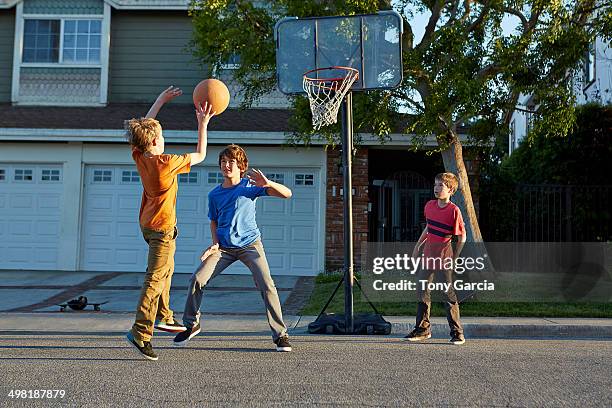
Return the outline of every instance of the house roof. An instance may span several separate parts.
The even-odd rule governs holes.
[[[105,107],[56,107],[34,106],[13,106],[9,104],[0,104],[0,128],[60,129],[122,129],[124,120],[145,115],[149,108],[150,104],[110,104]],[[289,130],[288,122],[291,111],[282,109],[251,109],[247,110],[229,109],[222,114],[211,120],[209,127],[211,131],[283,132]],[[198,128],[193,106],[186,104],[169,104],[162,109],[157,116],[165,130],[194,130]]]
[[[186,10],[189,8],[190,0],[103,0],[111,6],[117,9],[129,9],[138,10],[142,9],[149,10]],[[0,9],[5,8],[10,8],[23,0],[0,0]]]
[[[0,0],[0,9],[5,8],[10,8],[14,6],[16,4],[22,0]]]
[[[168,10],[186,10],[189,8],[190,0],[103,0],[116,9],[127,9]]]

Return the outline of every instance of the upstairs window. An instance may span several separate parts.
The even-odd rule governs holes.
[[[66,63],[100,63],[101,28],[101,21],[97,20],[66,20],[64,24],[63,61]]]
[[[100,65],[101,33],[101,20],[71,19],[24,19],[24,25],[23,54],[22,63],[47,63]]]
[[[24,37],[23,62],[46,63],[59,62],[60,26],[60,20],[31,20],[27,19],[24,24]]]

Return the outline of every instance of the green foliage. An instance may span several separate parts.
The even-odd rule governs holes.
[[[404,16],[405,31],[403,57],[404,82],[399,89],[393,91],[361,93],[354,96],[355,133],[375,133],[384,142],[390,133],[399,131],[417,135],[413,140],[420,144],[427,135],[455,135],[458,125],[486,123],[490,133],[474,132],[472,141],[489,143],[492,135],[501,135],[507,126],[508,113],[514,109],[519,94],[537,94],[541,112],[534,125],[540,134],[565,136],[574,125],[573,95],[567,79],[579,70],[579,63],[590,42],[598,35],[609,38],[612,18],[605,10],[598,12],[594,0],[498,0],[483,2],[416,0],[393,1],[393,7]],[[391,8],[391,1],[375,0],[285,0],[269,1],[237,0],[193,0],[190,10],[194,24],[193,52],[197,59],[213,73],[221,69],[224,62],[234,55],[240,55],[240,67],[232,72],[236,81],[245,92],[245,108],[276,87],[273,29],[275,22],[284,16],[320,16],[371,13]],[[321,138],[333,146],[339,139],[339,126],[330,126],[317,133],[312,131],[308,102],[302,97],[292,98],[295,113],[291,123],[293,131],[289,141],[308,144],[315,138]],[[414,44],[409,18],[413,13],[425,11],[433,15],[424,37],[418,44]],[[502,31],[502,19],[511,15],[520,24],[510,36]],[[445,149],[448,138],[438,137],[439,149]]]
[[[571,211],[572,237],[566,237],[567,240],[604,241],[609,240],[611,231],[607,226],[612,225],[612,212],[607,202],[609,196],[612,191],[607,163],[612,154],[612,106],[600,106],[592,104],[576,108],[576,122],[565,139],[545,132],[534,132],[507,158],[503,160],[501,165],[488,166],[483,169],[481,183],[481,222],[483,226],[483,236],[489,241],[509,241],[513,239],[513,232],[516,227],[516,220],[520,218],[516,204],[523,197],[516,188],[522,185],[560,185],[573,186],[566,191],[571,195]],[[529,212],[542,216],[548,212],[560,211],[562,205],[554,199],[530,202]]]
[[[545,133],[539,133],[522,143],[516,151],[503,163],[502,170],[514,183],[537,184],[594,185],[610,185],[610,178],[607,162],[612,156],[612,106],[603,107],[593,104],[589,104],[577,108],[576,122],[567,138],[554,137]]]

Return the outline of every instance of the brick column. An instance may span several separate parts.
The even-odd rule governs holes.
[[[341,172],[341,153],[339,149],[327,149],[327,180],[326,203],[326,230],[325,267],[327,271],[343,268],[343,228],[344,224],[343,213],[343,197],[340,193],[343,188],[343,176]],[[353,200],[353,220],[354,260],[356,271],[360,267],[361,259],[361,243],[368,241],[368,152],[367,148],[359,148],[352,162],[352,186],[354,191]]]

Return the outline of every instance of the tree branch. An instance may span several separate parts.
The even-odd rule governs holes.
[[[420,51],[429,46],[433,40],[434,35],[436,26],[441,14],[444,4],[444,0],[436,0],[431,10],[432,14],[429,19],[423,38],[419,45],[416,48]]]
[[[476,78],[481,79],[487,78],[495,75],[501,72],[502,72],[502,67],[496,64],[490,64],[480,69],[476,75]]]
[[[489,5],[490,4],[483,4],[483,7],[479,15],[475,21],[468,27],[468,32],[472,32],[477,28],[483,23],[484,19],[490,10],[491,9]],[[465,18],[469,17],[470,10],[466,10]]]

